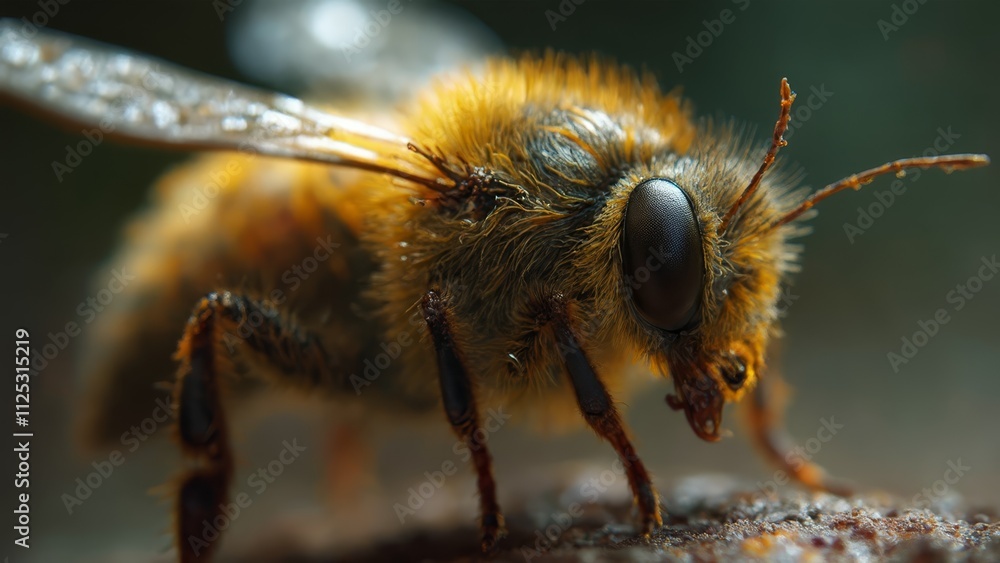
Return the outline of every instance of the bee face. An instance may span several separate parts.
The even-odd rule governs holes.
[[[746,145],[727,129],[700,131],[687,155],[664,158],[661,164],[650,169],[654,177],[639,181],[629,195],[623,223],[621,246],[623,273],[630,282],[627,299],[639,322],[664,336],[658,350],[649,353],[662,360],[674,382],[675,392],[667,401],[673,408],[684,411],[695,433],[706,440],[718,440],[723,405],[739,399],[754,386],[764,363],[764,352],[776,322],[781,280],[796,260],[797,250],[786,242],[794,233],[786,229],[769,229],[773,219],[786,213],[791,206],[788,178],[779,174],[767,179],[763,187],[746,204],[749,211],[737,216],[723,231],[722,218],[754,175],[754,167],[745,156]]]

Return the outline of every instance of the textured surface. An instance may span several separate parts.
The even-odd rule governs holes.
[[[559,562],[620,561],[704,561],[729,560],[808,561],[993,561],[1000,560],[1000,522],[995,511],[959,509],[956,498],[928,509],[906,509],[899,500],[876,494],[850,499],[786,489],[770,497],[722,476],[684,480],[665,500],[670,513],[663,527],[648,541],[634,536],[631,509],[623,504],[588,503],[582,499],[564,504],[549,500],[532,501],[530,508],[508,517],[511,533],[494,562],[535,561]],[[292,556],[286,546],[263,549],[257,545],[232,560],[299,561],[466,561],[483,559],[476,552],[476,532],[471,526],[456,529],[420,532],[369,549],[328,556]]]

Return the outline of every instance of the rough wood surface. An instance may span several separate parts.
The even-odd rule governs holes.
[[[353,552],[324,555],[296,555],[275,546],[272,558],[258,548],[234,560],[315,562],[338,561],[382,562],[409,561],[491,561],[495,563],[519,562],[668,561],[1000,561],[1000,520],[996,510],[959,508],[962,503],[955,497],[930,508],[908,508],[898,499],[874,493],[848,499],[787,488],[773,495],[765,495],[743,483],[720,477],[689,479],[664,499],[669,513],[664,525],[649,540],[634,535],[634,509],[626,504],[578,503],[579,511],[553,499],[540,499],[529,508],[507,516],[510,533],[497,554],[489,559],[477,553],[477,531],[473,526],[412,532],[391,541]]]

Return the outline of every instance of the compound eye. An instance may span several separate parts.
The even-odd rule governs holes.
[[[637,310],[646,321],[663,330],[675,332],[691,328],[695,321],[704,282],[704,263],[702,238],[692,202],[684,191],[671,181],[661,178],[652,178],[644,181],[635,187],[629,197],[625,217],[622,251],[628,284],[633,290],[632,297]]]

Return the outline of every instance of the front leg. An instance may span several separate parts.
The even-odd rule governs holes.
[[[480,421],[469,377],[454,339],[446,304],[437,291],[431,290],[426,293],[421,302],[422,312],[435,346],[443,405],[450,423],[460,439],[464,440],[472,454],[477,474],[477,484],[480,496],[481,514],[482,548],[484,552],[490,552],[495,548],[497,541],[506,535],[503,516],[496,498],[496,489],[492,469],[492,459],[482,438],[487,435],[480,431]]]
[[[580,339],[569,311],[567,301],[562,295],[557,293],[538,305],[535,312],[540,326],[551,325],[565,366],[574,389],[579,407],[586,421],[601,438],[610,442],[624,465],[634,500],[639,509],[643,533],[648,534],[662,524],[658,496],[647,470],[637,454],[628,436],[621,418],[606,387],[595,372],[587,355],[580,344]]]
[[[812,490],[823,491],[842,496],[852,496],[852,490],[848,485],[829,476],[821,466],[804,459],[794,451],[794,442],[785,426],[783,418],[785,398],[788,392],[787,384],[777,371],[773,371],[759,381],[752,395],[746,403],[746,417],[752,439],[757,446],[770,463],[804,486]]]

